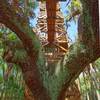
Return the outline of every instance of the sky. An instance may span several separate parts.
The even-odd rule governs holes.
[[[77,33],[77,29],[78,25],[76,21],[76,24],[72,19],[72,21],[68,23],[70,25],[67,30],[66,29],[69,39],[70,37],[69,41],[73,43],[74,42],[75,42],[77,35],[78,31]],[[39,8],[37,7],[34,11],[36,15],[36,18],[30,20],[31,27],[32,26],[34,26],[34,28],[37,22],[37,18],[39,13]],[[66,7],[67,1],[65,2],[60,2],[61,10],[63,14],[64,18],[66,15],[66,13],[68,8]],[[71,39],[71,40],[70,41],[70,39]]]
[[[67,30],[67,35],[68,33],[69,38],[71,38],[72,42],[75,42],[76,36],[77,38],[77,32],[78,34],[77,30],[78,26],[77,22],[75,23],[73,20],[67,24],[71,24],[70,25]],[[66,14],[68,8],[66,6],[67,2],[62,2],[60,3],[61,7],[61,11],[63,12],[63,15],[65,18]]]

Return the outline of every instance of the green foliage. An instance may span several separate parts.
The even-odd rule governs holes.
[[[99,87],[100,87],[99,81],[100,77],[100,58],[98,59],[92,64],[91,65],[93,66],[89,67],[91,66],[87,66],[87,67],[83,73],[81,73],[80,77],[79,75],[80,84],[79,84],[81,89],[80,90],[81,93],[83,98],[85,97],[83,96],[89,95],[87,96],[91,97],[90,92],[92,95],[92,97],[95,97],[98,92],[100,94],[99,90],[100,91]],[[95,93],[95,94],[92,93],[96,92]],[[90,67],[89,69],[87,68]],[[84,98],[83,100],[85,100]]]
[[[33,0],[28,0],[28,6],[33,9],[35,9],[38,5],[37,1]],[[24,4],[25,2],[25,0],[19,0],[20,5],[21,4]]]
[[[59,95],[59,92],[61,88],[64,83],[65,79],[65,77],[68,77],[68,72],[66,71],[68,71],[66,67],[62,66],[60,66],[60,61],[57,65],[52,63],[46,66],[46,63],[43,52],[42,51],[43,48],[41,48],[39,53],[38,62],[37,61],[38,65],[38,68],[40,72],[41,76],[41,79],[45,87],[48,91],[52,100],[56,100],[58,95]],[[51,68],[53,72],[50,72],[50,70],[48,70],[48,67],[52,67]],[[55,67],[56,65],[56,69]]]
[[[34,2],[30,1],[29,3],[29,7],[33,8],[31,9],[36,9],[38,5],[38,4],[35,0]]]
[[[71,2],[66,9],[68,9],[69,14],[66,15],[66,20],[69,21],[74,20],[74,22],[76,22],[78,18],[78,17],[76,16],[80,14],[75,14],[75,12],[77,12],[81,13],[82,11],[82,6],[80,1],[78,0],[71,0]]]
[[[34,10],[36,9],[38,5],[37,1],[27,0],[29,1],[21,0],[19,2],[20,5],[18,5],[22,7],[21,8],[24,14],[24,16],[28,18],[29,17],[34,18],[35,16]],[[23,5],[24,5],[24,6],[23,7]],[[21,13],[20,12],[20,14],[21,14]]]
[[[69,47],[69,51],[71,51],[67,53],[64,59],[66,59],[65,64],[67,63],[66,67],[67,66],[68,66],[72,65],[72,66],[75,65],[76,67],[79,66],[79,63],[76,64],[76,62],[72,61],[73,63],[73,65],[69,62],[71,62],[72,59],[73,61],[73,57],[75,59],[81,56],[87,56],[83,54],[87,53],[86,52],[87,48],[84,44],[80,42],[77,42],[75,43]],[[75,63],[75,64],[74,65],[74,63]]]
[[[15,49],[16,45],[22,45],[21,41],[20,40],[15,33],[10,30],[9,29],[5,27],[3,31],[3,28],[1,32],[2,34],[1,33],[0,44],[0,56],[3,56],[3,52],[4,52],[8,50],[8,48],[12,50],[14,53],[14,60],[19,60],[17,61],[24,60],[27,55],[26,51],[25,51],[23,47],[23,49],[21,48],[16,48]],[[4,32],[3,34],[4,30],[6,30],[5,33]]]
[[[47,70],[46,76],[45,74],[44,76],[44,80],[43,78],[44,85],[47,89],[52,99],[52,100],[56,100],[59,94],[60,89],[61,89],[63,84],[64,84],[66,77],[68,77],[68,73],[66,68],[63,68],[62,72],[61,69],[57,74],[55,73],[52,75],[49,74]],[[57,67],[62,67],[64,66],[60,66],[58,63]],[[54,66],[49,66],[52,67]]]
[[[16,61],[24,60],[27,56],[27,54],[25,50],[23,49],[16,49],[14,53],[14,57],[16,57],[14,59],[18,60]]]
[[[17,40],[18,39],[17,35],[5,26],[2,28],[0,28],[0,39],[1,41],[5,40],[14,41],[12,40]],[[2,25],[3,27],[3,24]]]
[[[9,46],[8,44],[13,44],[14,46],[17,42],[17,45],[20,41],[14,32],[13,32],[7,28],[5,27],[4,27],[0,29],[0,100],[24,100],[24,83],[21,71],[19,67],[19,66],[14,65],[6,81],[4,78],[4,74],[8,68],[7,64],[6,63],[3,59],[2,57],[4,52],[5,51],[9,48],[11,48],[11,45]],[[23,50],[17,50],[16,48],[12,48],[15,49],[15,52],[14,52],[16,59],[20,60],[24,59],[25,56],[26,58],[25,54],[26,56],[26,52]]]
[[[94,62],[93,65],[97,67],[100,73],[100,58]]]
[[[17,38],[16,34],[15,34],[12,32],[8,34],[7,37],[8,40],[16,40]]]
[[[4,61],[3,61],[1,57],[0,62],[0,97],[1,99],[0,100],[24,100],[24,82],[22,76],[22,74],[18,66],[14,65],[12,71],[11,71],[9,76],[7,80],[4,80],[4,74],[8,67]]]
[[[45,87],[48,91],[52,100],[56,100],[59,94],[60,89],[61,89],[63,84],[64,84],[66,77],[68,77],[68,71],[66,67],[62,65],[63,66],[59,65],[62,63],[60,62],[56,64],[58,65],[54,64],[50,64],[47,66],[45,65],[46,61],[45,63],[45,58],[42,57],[44,57],[42,52],[40,52],[39,57],[38,63],[39,69],[41,76],[42,79],[40,80],[42,80]],[[48,70],[47,71],[47,67],[51,67],[52,68],[54,72],[53,73]],[[56,69],[55,67],[56,65]]]
[[[94,42],[95,44],[95,36],[94,38],[95,34],[92,26],[92,20],[90,19],[92,19],[89,12],[89,8],[85,1],[83,0],[81,0],[81,1],[83,5],[82,4],[83,7],[82,18],[84,30],[83,36],[82,37],[84,38],[83,41],[85,44],[86,42],[86,46],[87,44],[90,49],[94,44],[95,46]],[[84,40],[85,40],[85,41],[84,42]]]

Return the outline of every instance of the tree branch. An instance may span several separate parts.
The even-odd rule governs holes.
[[[27,23],[25,18],[24,17],[20,15],[21,16],[17,16],[16,11],[12,9],[11,5],[6,1],[8,0],[1,0],[0,3],[1,3],[0,8],[0,22],[4,24],[14,32],[16,33],[20,40],[21,40],[26,51],[28,56],[27,57],[25,60],[20,63],[20,66],[22,70],[25,81],[27,85],[32,92],[36,100],[44,100],[44,97],[47,100],[51,99],[50,98],[48,95],[48,93],[44,87],[42,82],[41,80],[40,73],[38,69],[38,64],[39,54],[41,50],[41,45],[36,35],[32,32],[31,28],[30,28],[28,23]]]
[[[50,94],[51,93],[52,96],[58,96],[58,100],[63,100],[65,92],[68,87],[78,76],[83,70],[87,64],[88,65],[91,62],[95,61],[99,56],[100,58],[100,51],[99,53],[100,47],[99,41],[98,21],[98,12],[98,0],[95,0],[95,4],[92,0],[85,1],[81,3],[83,3],[83,14],[80,20],[79,21],[79,25],[82,27],[79,27],[79,41],[74,44],[69,48],[69,52],[65,55],[64,59],[63,59],[59,62],[59,66],[56,67],[59,67],[60,65],[61,69],[60,74],[56,71],[55,75],[49,77],[48,73],[43,76],[45,77],[41,76],[44,78],[44,83],[42,81],[40,75],[39,67],[44,68],[45,63],[38,65],[38,62],[41,63],[39,60],[41,50],[41,45],[36,35],[32,31],[28,23],[24,20],[27,20],[22,16],[16,14],[16,13],[7,2],[7,0],[1,0],[0,11],[0,22],[4,24],[13,31],[15,32],[22,42],[25,49],[27,53],[27,57],[19,63],[20,66],[22,70],[25,81],[28,86],[32,92],[36,100],[50,100],[50,98],[48,94],[48,90]],[[42,84],[46,83],[47,86],[51,86],[52,87],[47,87],[47,91]],[[57,95],[58,94],[54,95],[54,91],[57,90],[55,93],[60,91],[59,96]],[[55,83],[53,84],[51,85],[51,81]],[[43,74],[44,74],[44,72],[40,72]],[[40,59],[43,60],[41,57]],[[55,84],[56,81],[57,85]],[[88,7],[89,11],[87,9]],[[93,13],[94,11],[95,13],[95,14]],[[92,24],[91,22],[92,19]],[[64,74],[67,73],[69,74]],[[56,75],[59,74],[58,76]],[[59,78],[60,75],[60,80]],[[90,5],[89,3],[90,1]],[[94,27],[95,25],[95,29]]]
[[[65,93],[70,84],[74,82],[75,80],[88,64],[94,61],[98,58],[100,57],[100,51],[99,34],[99,19],[98,12],[99,14],[98,7],[98,0],[92,1],[94,0],[87,0],[89,1],[84,0],[86,1],[81,0],[83,5],[83,13],[80,17],[78,25],[79,37],[79,42],[76,43],[72,45],[69,49],[69,51],[64,58],[63,62],[61,63],[63,63],[66,68],[67,66],[67,71],[69,75],[66,77],[66,81],[65,82],[62,86],[62,88],[58,97],[58,100],[64,100],[65,98]]]

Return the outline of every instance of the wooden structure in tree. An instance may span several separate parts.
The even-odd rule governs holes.
[[[37,23],[38,34],[43,46],[44,46],[45,50],[44,53],[45,51],[45,57],[46,57],[48,62],[58,61],[58,60],[62,58],[65,53],[67,52],[68,48],[68,42],[67,35],[64,24],[64,18],[62,13],[60,9],[60,5],[56,0],[52,1],[54,0],[46,0],[46,2],[39,2],[40,11]]]
[[[46,0],[46,2],[44,2],[40,0],[39,4],[40,10],[37,22],[37,29],[38,35],[44,48],[44,51],[47,62],[48,69],[52,74],[52,72],[55,67],[56,62],[58,62],[65,54],[68,50],[68,39],[66,29],[65,31],[64,19],[63,15],[61,11],[59,2],[57,1],[65,1],[63,0]],[[80,93],[78,88],[75,82],[74,84],[69,87],[66,91],[66,100],[73,100],[78,99],[76,100],[81,100],[80,97]]]

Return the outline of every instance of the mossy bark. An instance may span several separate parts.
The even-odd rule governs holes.
[[[59,95],[58,100],[64,100],[64,94],[66,90],[70,84],[71,83],[74,81],[83,70],[87,64],[88,65],[91,62],[95,61],[99,56],[100,58],[100,50],[99,33],[99,22],[98,24],[99,19],[98,2],[98,0],[92,1],[94,0],[81,0],[83,7],[83,12],[79,19],[78,26],[78,32],[79,36],[78,43],[73,44],[69,49],[69,53],[66,55],[64,59],[65,59],[65,66],[68,68],[69,72],[69,77],[66,77],[66,81],[65,84],[63,84],[61,91]]]
[[[11,5],[5,0],[1,0],[0,11],[1,12],[0,15],[0,22],[4,24],[14,32],[15,32],[21,41],[23,45],[26,52],[27,52],[27,57],[23,60],[25,61],[21,61],[17,64],[19,64],[22,70],[24,79],[25,79],[25,82],[29,88],[32,92],[34,96],[35,99],[38,100],[44,100],[45,97],[46,100],[50,100],[50,98],[47,91],[43,85],[43,82],[41,80],[40,73],[38,69],[38,64],[39,54],[41,50],[41,45],[39,41],[37,35],[36,37],[35,33],[33,33],[31,28],[30,28],[28,23],[26,23],[26,18],[18,16],[17,15],[15,11]]]

